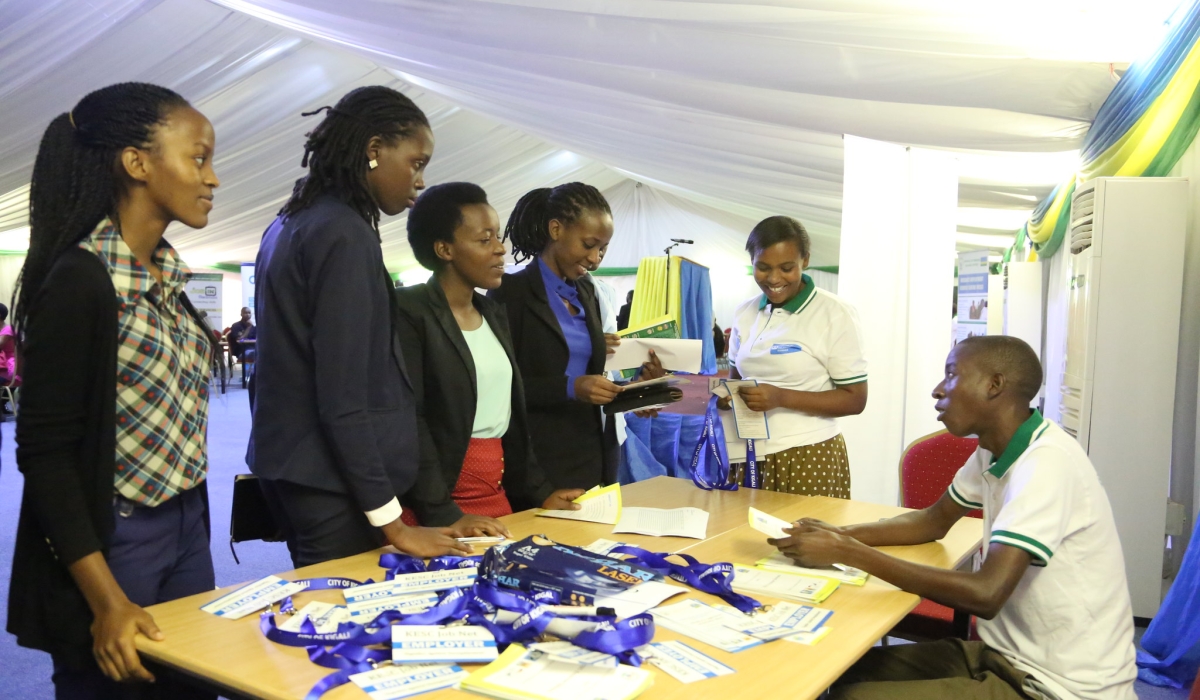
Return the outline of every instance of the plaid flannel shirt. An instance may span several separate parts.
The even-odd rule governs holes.
[[[206,438],[208,408],[208,364],[210,342],[206,330],[188,312],[179,298],[191,273],[170,244],[163,240],[153,254],[164,276],[160,286],[132,252],[112,223],[106,219],[79,246],[99,256],[110,273],[119,302],[117,370],[115,492],[145,506],[156,506],[204,481],[207,471]]]

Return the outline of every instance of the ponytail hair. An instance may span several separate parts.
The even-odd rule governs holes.
[[[511,243],[515,262],[519,263],[541,254],[550,241],[549,222],[557,219],[562,225],[569,225],[577,221],[587,212],[598,212],[611,215],[610,206],[602,194],[593,186],[578,182],[573,182],[560,185],[554,188],[541,188],[530,191],[519,200],[506,225],[505,236]]]
[[[308,134],[301,166],[310,169],[307,176],[297,180],[290,198],[279,213],[284,216],[293,214],[309,207],[324,193],[336,193],[346,198],[348,205],[364,218],[378,232],[380,211],[367,185],[366,175],[368,171],[367,145],[377,135],[390,145],[410,136],[421,126],[430,127],[427,117],[411,99],[394,89],[382,86],[368,86],[355,89],[343,96],[334,107],[326,106],[300,116],[311,116],[325,111],[324,119]]]
[[[120,152],[127,147],[147,148],[151,145],[155,130],[175,108],[189,106],[184,98],[169,89],[145,83],[120,83],[96,90],[79,101],[71,112],[58,115],[48,126],[39,145],[30,186],[30,245],[14,294],[13,324],[19,341],[31,306],[53,264],[63,252],[81,241],[106,217],[115,217],[115,207],[122,183],[118,173]]]

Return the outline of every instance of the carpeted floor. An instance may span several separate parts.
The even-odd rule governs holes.
[[[209,487],[212,510],[213,554],[218,586],[223,586],[255,579],[292,568],[285,546],[281,543],[247,542],[237,546],[240,565],[235,564],[228,545],[229,515],[233,476],[245,472],[244,456],[249,430],[249,413],[246,392],[235,382],[224,395],[215,395],[210,408],[209,444],[210,464]],[[0,632],[0,697],[27,700],[49,700],[53,697],[49,659],[45,654],[17,647],[10,635]],[[0,425],[4,445],[0,453],[0,598],[6,605],[0,609],[0,620],[6,620],[8,583],[22,482],[13,454],[13,424],[11,420]],[[1137,690],[1140,700],[1185,700],[1187,691],[1151,687],[1139,681]],[[695,377],[685,393],[690,402],[684,407],[702,413],[707,378]]]

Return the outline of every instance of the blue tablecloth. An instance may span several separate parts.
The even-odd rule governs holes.
[[[621,448],[621,462],[618,476],[620,483],[627,484],[663,475],[690,479],[693,454],[703,429],[705,417],[701,415],[660,414],[657,418],[641,418],[631,413],[626,413],[626,439]]]

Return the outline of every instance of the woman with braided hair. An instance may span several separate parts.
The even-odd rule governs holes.
[[[601,409],[618,395],[619,387],[602,374],[608,346],[619,344],[619,337],[604,335],[597,297],[587,273],[597,268],[613,235],[613,220],[608,202],[595,187],[574,181],[552,188],[538,188],[520,198],[504,229],[516,262],[531,261],[521,272],[504,275],[500,288],[489,291],[488,296],[505,306],[517,361],[525,388],[529,430],[536,460],[555,489],[587,488],[616,480],[616,432],[605,433]],[[647,378],[663,374],[656,360],[653,366],[647,365]]]
[[[206,225],[219,182],[213,170],[214,131],[208,120],[175,92],[153,85],[125,82],[92,92],[49,124],[39,145],[30,190],[30,245],[15,297],[15,334],[23,360],[22,416],[17,426],[17,460],[25,481],[12,570],[7,627],[21,644],[52,654],[57,698],[190,697],[196,694],[165,679],[154,685],[119,686],[113,681],[153,681],[153,676],[141,665],[133,640],[140,633],[158,641],[164,637],[143,607],[215,588],[208,529],[206,433],[208,369],[214,348],[210,331],[183,291],[190,272],[162,234],[173,220],[197,229]]]
[[[407,553],[424,557],[471,551],[454,539],[455,529],[411,527],[402,523],[399,500],[416,481],[420,453],[413,393],[396,336],[392,285],[383,263],[378,226],[381,214],[395,216],[411,206],[424,186],[423,174],[435,144],[427,118],[409,98],[388,87],[372,86],[352,90],[335,105],[306,114],[326,113],[318,126],[309,133],[302,162],[309,174],[297,182],[291,197],[264,235],[256,263],[257,354],[252,407],[253,423],[247,458],[275,517],[283,527],[293,562],[298,567],[356,554],[390,544]]]

